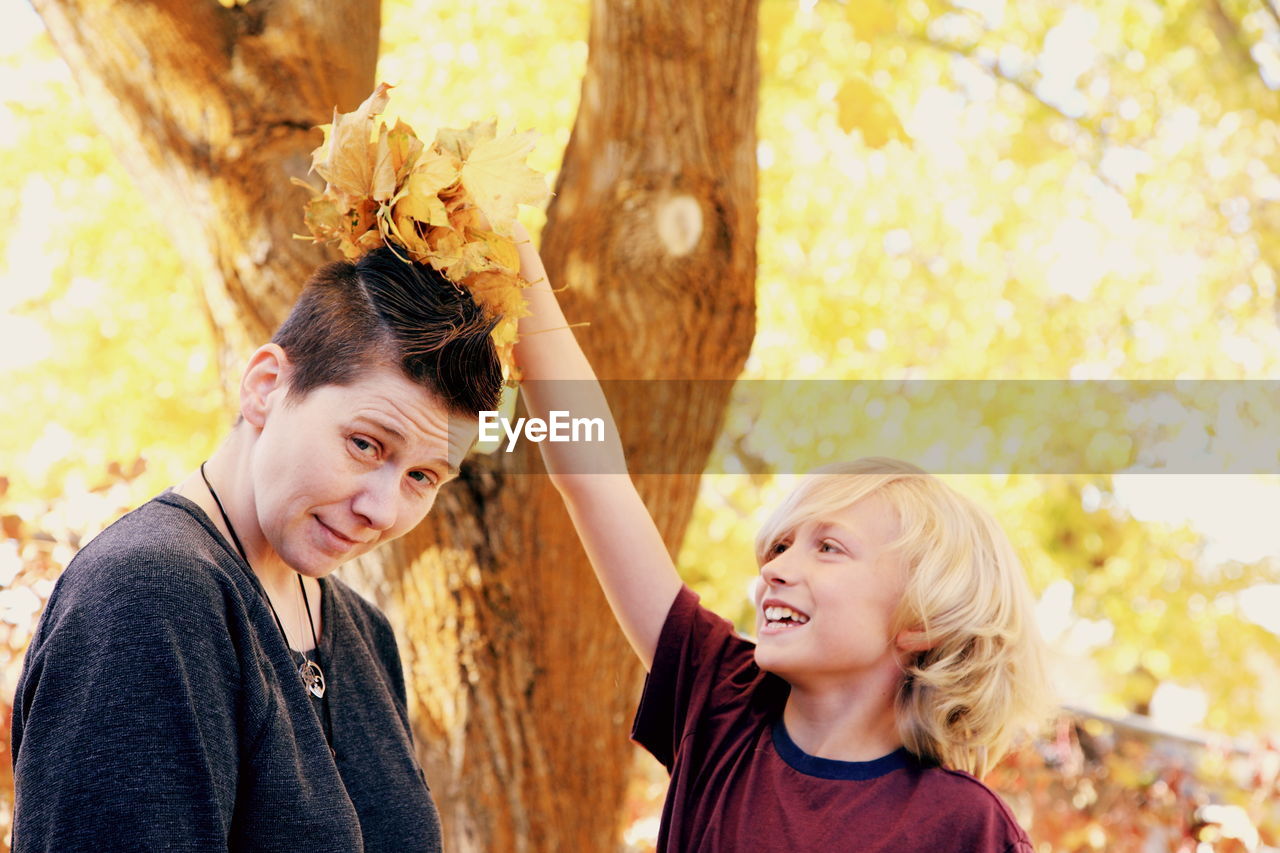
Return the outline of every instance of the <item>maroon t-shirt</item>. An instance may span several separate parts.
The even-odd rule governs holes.
[[[672,776],[663,812],[658,849],[691,853],[695,851],[802,851],[878,853],[1032,853],[1033,847],[1003,801],[972,775],[923,764],[903,748],[871,762],[844,762],[807,755],[789,738],[781,718],[790,686],[781,678],[761,671],[754,662],[754,644],[737,636],[730,623],[702,607],[687,586],[680,591],[665,622],[631,735],[665,765]]]

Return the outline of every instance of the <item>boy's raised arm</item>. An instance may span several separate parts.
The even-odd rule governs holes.
[[[533,284],[525,291],[532,314],[521,319],[515,357],[524,375],[521,389],[531,416],[547,419],[552,411],[568,411],[571,417],[603,418],[605,425],[603,442],[540,442],[545,465],[563,499],[616,618],[647,671],[651,666],[665,618],[682,584],[660,534],[627,473],[623,451],[601,387],[565,319],[539,257],[525,231],[517,226],[516,239],[520,254],[522,276]]]

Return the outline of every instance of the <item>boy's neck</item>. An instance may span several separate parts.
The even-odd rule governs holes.
[[[783,721],[788,735],[801,750],[816,757],[844,761],[869,761],[885,756],[902,746],[896,723],[894,700],[898,687],[898,677],[884,684],[873,685],[861,684],[847,690],[815,690],[793,685],[783,715]]]

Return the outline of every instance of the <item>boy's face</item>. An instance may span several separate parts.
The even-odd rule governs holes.
[[[301,400],[287,400],[284,382],[267,393],[252,459],[255,510],[263,540],[284,562],[303,575],[321,577],[341,564],[416,527],[431,507],[440,486],[454,475],[476,434],[476,422],[450,413],[434,395],[391,368],[379,368],[349,385],[326,385],[313,389]]]
[[[817,688],[826,682],[846,688],[856,684],[860,677],[899,671],[891,624],[907,582],[907,568],[899,554],[888,547],[899,534],[897,519],[888,503],[875,494],[852,505],[803,523],[775,546],[775,555],[763,565],[755,593],[757,637],[755,659],[761,668],[782,677],[796,687]]]

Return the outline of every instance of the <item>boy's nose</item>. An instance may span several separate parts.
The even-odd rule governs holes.
[[[786,585],[793,582],[793,572],[789,561],[784,560],[785,551],[761,567],[761,576],[766,585]]]

